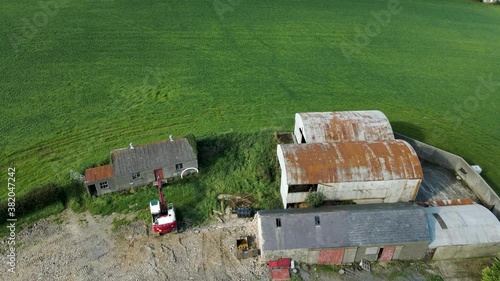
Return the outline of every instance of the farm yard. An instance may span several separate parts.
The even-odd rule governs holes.
[[[358,1],[195,1],[53,0],[37,5],[29,1],[1,1],[0,6],[0,96],[2,100],[0,115],[0,169],[5,172],[10,167],[16,167],[16,193],[21,195],[38,186],[53,182],[59,185],[69,185],[69,169],[83,172],[85,168],[107,163],[110,149],[125,147],[132,141],[139,144],[193,133],[201,142],[199,178],[193,177],[183,184],[174,183],[170,195],[179,201],[180,211],[200,222],[206,219],[218,193],[253,193],[260,207],[275,207],[279,202],[275,171],[273,132],[292,130],[294,112],[377,109],[386,113],[395,131],[463,156],[469,162],[483,167],[483,177],[500,193],[500,125],[500,7],[466,0]],[[119,199],[117,194],[89,202],[81,193],[46,210],[47,214],[60,212],[67,204],[77,209],[84,205],[100,214],[126,210],[136,211],[145,208],[133,204],[156,195],[154,190],[139,190],[134,199]],[[7,198],[7,188],[1,188],[0,199]],[[1,182],[7,183],[7,172],[0,174]],[[189,208],[195,202],[202,202],[195,210]]]

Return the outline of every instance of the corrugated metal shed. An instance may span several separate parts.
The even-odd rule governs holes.
[[[300,127],[307,143],[333,142],[348,141],[366,141],[389,140],[394,140],[394,135],[389,121],[385,114],[377,110],[371,110],[367,111],[349,111],[327,112],[296,113],[295,118],[295,130],[296,138]]]
[[[314,209],[295,209],[262,211],[258,212],[260,224],[263,251],[299,249],[317,249],[328,248],[357,247],[366,245],[399,244],[410,242],[430,241],[425,209],[412,204],[365,204],[363,205],[353,205],[326,207]],[[276,219],[280,219],[280,227],[277,227]]]
[[[421,179],[423,174],[420,162],[416,153],[408,143],[400,140],[373,142],[352,142],[330,143],[295,144],[278,145],[278,153],[283,155],[288,185],[347,182],[378,181],[383,181],[403,179]]]
[[[128,175],[135,173],[174,165],[188,160],[192,160],[197,158],[192,148],[187,139],[182,138],[171,141],[167,140],[149,144],[136,146],[134,149],[126,148],[114,150],[111,153],[111,159],[113,164],[115,176]]]
[[[465,245],[469,245],[485,243],[500,243],[500,223],[494,214],[481,205],[475,204],[473,205],[450,206],[438,207],[428,207],[424,209],[428,214],[427,218],[431,235],[431,242],[430,246],[431,249],[444,246]]]
[[[86,169],[85,174],[85,182],[89,182],[98,181],[111,178],[113,177],[113,169],[112,165],[103,165],[105,166],[101,166],[93,168]]]

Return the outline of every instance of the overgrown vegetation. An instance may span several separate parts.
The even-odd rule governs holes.
[[[500,259],[496,258],[492,265],[483,269],[482,272],[482,281],[499,281],[500,279]]]
[[[200,174],[192,174],[182,179],[172,179],[163,189],[167,202],[174,202],[179,220],[188,219],[193,223],[200,224],[210,218],[213,210],[219,208],[216,198],[218,194],[224,193],[231,194],[252,194],[255,200],[255,207],[266,209],[280,208],[280,198],[276,172],[277,168],[275,153],[276,144],[272,131],[261,131],[254,133],[229,133],[207,136],[197,141]],[[159,197],[157,188],[150,185],[126,191],[105,195],[95,198],[90,198],[84,189],[81,183],[74,181],[63,187],[52,184],[40,188],[34,189],[18,198],[16,207],[19,211],[16,216],[23,222],[32,221],[31,218],[50,215],[61,211],[66,206],[77,212],[88,211],[95,215],[109,215],[115,212],[126,213],[139,211],[138,218],[149,223],[150,218],[148,206],[149,200]],[[126,220],[117,220],[112,223],[117,228],[126,223]],[[0,234],[6,234],[3,227]],[[7,212],[5,207],[1,212]]]
[[[309,191],[306,198],[306,202],[307,202],[309,206],[316,208],[322,205],[322,204],[326,197],[325,196],[322,192],[315,192]]]

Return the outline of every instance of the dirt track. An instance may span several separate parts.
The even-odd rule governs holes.
[[[17,261],[16,274],[7,272],[6,253],[1,252],[0,259],[3,268],[0,272],[0,280],[164,280],[269,280],[268,270],[260,258],[237,260],[233,252],[236,239],[257,233],[251,219],[231,219],[226,222],[199,228],[191,227],[181,233],[172,233],[159,237],[149,234],[149,226],[139,221],[133,222],[113,232],[112,222],[114,218],[123,218],[125,215],[93,216],[87,213],[76,214],[68,210],[57,216],[38,222],[17,234]],[[429,280],[428,274],[436,274],[440,271],[446,281],[480,280],[481,269],[492,259],[479,259],[475,270],[471,270],[471,259],[460,265],[453,261],[436,263],[440,270],[434,266],[421,263],[408,267],[395,264],[387,268],[379,267],[373,272],[360,271],[352,275],[340,275],[336,272],[324,272],[316,271],[313,266],[310,270],[301,270],[302,279],[306,281],[321,280],[356,281],[378,281],[387,280],[424,281]],[[4,240],[0,246],[2,252],[8,247]],[[128,219],[133,219],[133,215],[129,215]]]
[[[18,234],[17,241],[22,243],[17,250],[17,265],[15,278],[4,270],[0,271],[0,280],[259,280],[266,279],[267,275],[265,267],[260,266],[257,259],[237,260],[233,253],[232,248],[237,238],[253,233],[252,224],[243,219],[234,219],[227,223],[201,228],[194,228],[178,234],[173,233],[159,237],[149,235],[149,227],[140,222],[135,222],[112,233],[112,220],[114,216],[102,217],[85,214],[75,214],[67,210],[61,216],[63,223],[58,224],[51,220],[42,220]],[[5,255],[2,255],[2,264],[6,266]]]

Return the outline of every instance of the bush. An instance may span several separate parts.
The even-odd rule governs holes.
[[[309,191],[309,192],[306,198],[306,202],[310,205],[308,206],[315,207],[315,208],[321,206],[324,200],[325,200],[325,196],[323,193],[319,192],[315,192]]]
[[[500,261],[499,259],[495,259],[494,263],[489,267],[487,267],[482,270],[482,281],[496,281],[500,280]]]
[[[62,203],[64,206],[65,199],[66,197],[63,189],[59,186],[55,184],[51,183],[37,188],[32,189],[27,192],[16,197],[15,204],[15,214],[16,218],[20,218],[36,211],[40,211],[46,207],[58,203]],[[1,201],[0,216],[5,218],[8,217],[8,201],[6,200],[2,202]]]

